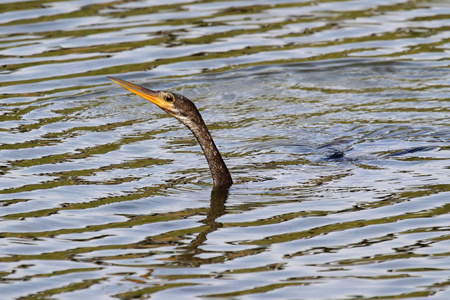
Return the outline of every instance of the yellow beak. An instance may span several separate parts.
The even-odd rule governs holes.
[[[147,100],[148,100],[155,104],[164,110],[172,112],[173,110],[173,106],[172,104],[167,102],[162,98],[161,97],[159,93],[138,85],[116,78],[115,78],[108,76],[110,80],[135,94],[136,94]]]

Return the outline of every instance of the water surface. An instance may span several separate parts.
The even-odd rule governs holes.
[[[98,1],[3,1],[0,5],[0,237],[0,293],[11,299],[134,299],[213,298],[226,299],[449,299],[450,164],[449,159],[450,6],[444,1],[164,1]],[[205,158],[189,130],[155,106],[111,83],[105,76],[114,76],[156,89],[166,89],[183,94],[196,102],[235,180],[228,195],[212,193],[212,181]]]

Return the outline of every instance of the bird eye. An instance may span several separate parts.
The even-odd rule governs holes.
[[[172,103],[174,100],[174,96],[171,94],[166,94],[164,97],[165,101],[169,103]]]

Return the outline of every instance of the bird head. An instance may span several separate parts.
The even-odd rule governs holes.
[[[155,104],[167,113],[178,119],[187,126],[190,127],[191,123],[197,121],[197,119],[200,115],[194,103],[182,95],[166,91],[154,91],[121,79],[111,77],[107,77],[117,84],[130,91]]]

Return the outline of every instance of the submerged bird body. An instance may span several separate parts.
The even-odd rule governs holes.
[[[117,78],[109,77],[115,83],[132,92],[150,101],[158,106],[166,112],[176,118],[189,128],[195,136],[201,147],[208,162],[213,179],[215,188],[227,188],[231,186],[233,182],[227,167],[221,156],[205,123],[201,115],[193,102],[182,95],[165,91],[153,91],[138,85]]]

